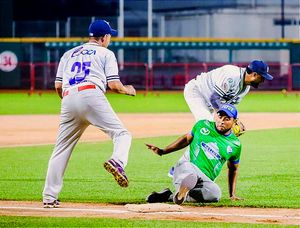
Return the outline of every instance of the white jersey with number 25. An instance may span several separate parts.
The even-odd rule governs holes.
[[[118,71],[118,66],[116,58],[113,52],[106,48],[102,47],[95,43],[87,43],[76,47],[64,53],[60,61],[56,77],[56,82],[62,82],[63,90],[68,88],[79,83],[88,81],[91,82],[97,86],[104,92],[106,92],[107,82],[115,80],[119,80]]]

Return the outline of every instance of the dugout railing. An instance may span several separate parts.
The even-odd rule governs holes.
[[[149,84],[149,90],[164,90],[183,89],[184,85],[190,80],[203,72],[206,72],[216,68],[224,65],[224,63],[161,63],[157,64],[155,63],[150,71]],[[261,85],[260,84],[259,90],[280,90],[285,89],[289,91],[296,90],[300,90],[300,64],[276,63],[269,63],[270,68],[270,72],[275,78],[271,81],[267,81]],[[234,63],[234,64],[242,67],[246,67],[248,63]]]
[[[146,63],[124,63],[120,68],[119,73],[121,80],[124,84],[130,84],[134,85],[136,89],[148,91],[155,90],[182,90],[188,81],[200,74],[224,65],[226,63],[154,63],[150,69]],[[44,62],[34,63],[25,63],[23,62],[16,65],[15,72],[8,80],[16,82],[12,84],[7,82],[0,84],[0,89],[18,89],[29,90],[32,92],[35,90],[50,90],[54,89],[54,82],[58,63],[48,63]],[[260,86],[258,90],[280,90],[285,89],[289,91],[300,90],[300,63],[293,64],[283,63],[268,63],[270,67],[270,72],[275,78],[271,81],[267,81]],[[248,63],[232,63],[235,65],[245,67]]]

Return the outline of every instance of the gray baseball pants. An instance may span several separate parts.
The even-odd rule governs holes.
[[[196,121],[196,122],[200,120],[205,119],[212,121],[214,120],[214,110],[212,106],[206,102],[197,85],[195,81],[196,80],[191,80],[185,85],[184,90],[184,96],[185,100],[191,111]]]
[[[118,162],[124,168],[127,164],[129,151],[131,144],[131,135],[125,128],[113,110],[102,90],[97,87],[93,89],[87,89],[79,91],[78,87],[84,86],[89,83],[81,83],[68,90],[68,95],[62,99],[60,122],[59,130],[55,147],[49,162],[45,185],[43,192],[43,202],[50,203],[57,198],[63,184],[63,176],[73,149],[86,128],[90,125],[94,125],[95,126],[110,136],[114,143],[113,152],[111,158]]]
[[[191,190],[190,190],[186,199],[186,202],[217,202],[220,200],[221,196],[221,191],[218,185],[207,177],[204,173],[199,170],[199,168],[189,161],[189,158],[187,158],[187,151],[180,160],[176,163],[174,172],[173,181],[173,185],[175,186],[176,192],[179,190],[181,183],[184,178],[190,174],[194,174],[198,176],[198,181],[195,187]]]

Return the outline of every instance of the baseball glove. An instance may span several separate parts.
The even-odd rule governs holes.
[[[245,133],[246,129],[243,123],[238,119],[236,119],[234,124],[232,128],[233,133],[238,137],[243,134]]]

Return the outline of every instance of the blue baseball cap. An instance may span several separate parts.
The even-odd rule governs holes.
[[[117,36],[117,30],[112,29],[108,22],[104,20],[97,20],[93,22],[92,22],[89,27],[89,36],[92,37],[98,37],[103,36],[107,34],[111,34],[113,36]]]
[[[252,71],[257,73],[263,77],[267,80],[272,80],[273,78],[273,76],[268,73],[269,69],[268,65],[264,62],[259,60],[255,60],[251,62],[248,66],[248,68]]]
[[[238,112],[234,105],[229,104],[225,104],[223,105],[222,105],[218,111],[218,113],[221,112],[225,112],[227,116],[231,118],[232,116],[235,120],[237,118],[238,114]]]

